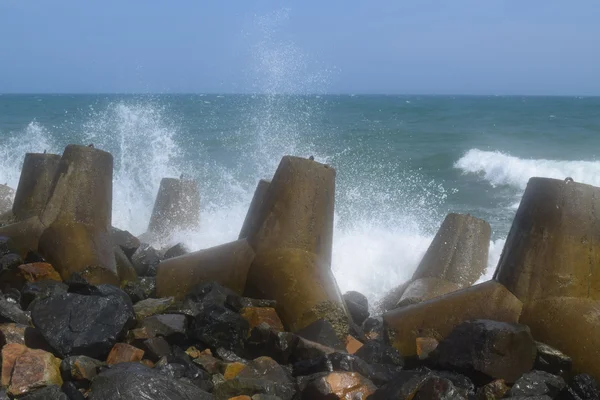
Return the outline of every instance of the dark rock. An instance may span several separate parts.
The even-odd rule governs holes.
[[[319,319],[302,329],[296,332],[295,333],[299,336],[310,341],[318,343],[324,346],[330,347],[338,350],[345,351],[345,347],[338,337],[334,328],[330,322],[323,319]]]
[[[20,291],[14,288],[9,288],[4,291],[3,296],[8,302],[15,304],[20,305],[21,299],[21,295]]]
[[[29,250],[26,255],[24,261],[23,259],[23,263],[27,264],[30,263],[42,262],[46,262],[46,260],[41,254],[36,251],[32,250]]]
[[[546,395],[552,398],[556,397],[561,390],[567,385],[562,378],[543,371],[533,371],[525,374],[515,382],[509,392],[509,397],[514,397],[541,396]]]
[[[217,357],[218,357],[223,361],[227,363],[237,363],[235,362],[246,364],[247,362],[248,361],[236,355],[233,351],[223,348],[217,348],[215,351]]]
[[[150,399],[173,400],[209,400],[215,397],[194,385],[184,381],[173,379],[157,370],[151,369],[138,363],[122,363],[104,371],[94,379],[88,399],[93,400],[129,400]]]
[[[70,356],[61,361],[60,367],[61,375],[64,381],[76,381],[82,383],[84,387],[99,373],[100,369],[106,365],[104,362],[85,356]]]
[[[84,295],[106,297],[112,297],[119,298],[121,302],[125,307],[128,313],[134,313],[133,304],[130,298],[124,291],[117,287],[109,284],[101,284],[96,286],[88,284],[86,285],[72,287],[74,286],[69,286],[69,292]]]
[[[143,346],[145,350],[145,354],[150,360],[154,361],[158,361],[161,357],[165,357],[171,354],[171,349],[169,344],[164,338],[160,337],[156,337],[154,338],[148,339],[143,342]]]
[[[19,400],[69,400],[69,398],[59,387],[52,385],[31,392],[19,398]]]
[[[163,373],[173,378],[187,379],[189,382],[203,390],[210,391],[213,389],[213,384],[210,378],[210,374],[205,371],[195,364],[187,354],[181,349],[174,347],[171,355],[161,358],[155,367]]]
[[[253,359],[262,356],[266,356],[271,358],[282,364],[288,364],[290,357],[296,346],[298,339],[296,335],[286,332],[276,332],[271,330],[267,324],[262,324],[252,330],[245,344],[245,352],[247,357]]]
[[[228,295],[226,298],[225,305],[229,308],[236,312],[240,312],[242,309],[250,307],[265,307],[276,308],[277,302],[273,300],[254,299],[246,297],[242,297],[236,294],[232,295]]]
[[[474,383],[467,377],[463,375],[453,372],[449,371],[430,371],[431,374],[436,376],[450,381],[462,396],[469,399],[475,396],[476,392]]]
[[[308,381],[302,391],[302,400],[318,400],[341,399],[367,399],[375,391],[376,387],[371,381],[357,373],[351,372],[332,372],[324,375],[318,374]]]
[[[364,295],[358,292],[354,291],[349,291],[343,295],[345,302],[349,312],[352,319],[357,325],[361,325],[370,315],[369,311],[368,300]]]
[[[366,339],[371,340],[387,341],[382,317],[369,317],[363,322],[362,326],[362,330]]]
[[[222,306],[214,304],[210,304],[203,307],[203,310],[195,317],[192,328],[192,336],[206,345],[214,349],[222,347],[240,354],[243,349],[244,342],[247,337],[249,328],[248,322],[238,314]]]
[[[19,305],[15,304],[14,299],[13,301],[7,300],[4,296],[0,296],[0,323],[8,323],[12,322],[25,325],[30,325],[31,320],[29,315],[21,309]]]
[[[0,272],[5,270],[9,270],[14,269],[18,267],[24,263],[22,259],[18,254],[10,253],[9,254],[3,255],[0,259]]]
[[[224,287],[215,282],[207,282],[194,286],[186,295],[183,302],[183,308],[190,311],[185,314],[195,316],[201,312],[205,306],[214,305],[224,307],[228,296],[232,297],[241,297],[231,290]]]
[[[370,364],[389,364],[402,367],[404,364],[404,359],[398,350],[377,340],[369,340],[354,354]]]
[[[263,394],[277,396],[283,400],[291,400],[295,392],[289,392],[290,387],[288,385],[284,385],[264,379],[246,378],[235,377],[234,379],[221,381],[215,384],[213,391],[216,399],[228,399],[237,396],[245,395],[248,396],[253,396],[257,394]]]
[[[430,376],[421,384],[412,400],[444,400],[449,399],[456,400],[465,399],[454,386],[450,380],[434,376]]]
[[[600,400],[600,386],[594,378],[587,374],[580,374],[575,376],[563,390],[562,390],[557,398],[559,400]]]
[[[12,253],[18,253],[18,250],[15,245],[13,241],[8,237],[4,236],[0,236],[0,256],[3,256]]]
[[[537,352],[537,356],[534,365],[534,369],[557,375],[566,375],[571,371],[572,363],[571,358],[559,351],[559,350],[540,342],[536,342]]]
[[[32,303],[37,299],[59,294],[66,294],[68,290],[68,286],[64,283],[52,280],[44,280],[42,281],[25,283],[21,291],[21,305],[24,309],[28,309]]]
[[[153,277],[139,277],[134,281],[127,282],[124,288],[125,293],[127,293],[134,304],[142,300],[155,296],[156,290],[156,279]]]
[[[122,230],[112,227],[111,230],[111,236],[114,244],[120,247],[128,258],[131,259],[136,251],[140,246],[141,244],[138,238],[137,238],[127,231]]]
[[[156,276],[156,268],[160,262],[160,252],[149,245],[141,245],[135,252],[132,256],[131,259],[134,268],[138,276]]]
[[[495,400],[503,398],[510,389],[505,383],[502,379],[491,382],[483,386],[478,389],[476,399],[479,400]]]
[[[169,259],[181,256],[189,253],[189,249],[182,243],[178,243],[167,250],[164,254],[164,260]]]
[[[350,319],[348,322],[349,328],[349,334],[361,342],[365,342],[369,340],[366,336],[362,328],[362,326],[357,325],[355,322]]]
[[[419,389],[432,375],[431,371],[427,370],[413,370],[409,371],[402,371],[396,376],[394,380],[383,386],[373,393],[369,400],[409,399],[412,399],[415,394]]]
[[[0,400],[10,400],[5,390],[0,388]]]
[[[194,363],[198,365],[204,370],[210,374],[213,375],[218,373],[222,364],[222,362],[211,355],[203,354],[193,360]]]
[[[162,336],[173,342],[177,341],[185,337],[187,329],[187,320],[184,315],[176,314],[162,314],[146,318],[141,322],[141,326],[146,329],[149,337]]]
[[[236,379],[250,379],[265,380],[274,383],[275,395],[283,399],[293,397],[295,390],[295,383],[289,375],[287,371],[283,368],[275,361],[268,357],[260,357],[248,363],[246,367],[237,375]]]
[[[274,395],[260,394],[256,394],[251,397],[251,400],[283,400],[279,397]]]
[[[475,382],[484,384],[491,379],[502,379],[510,383],[514,382],[522,375],[532,369],[536,354],[536,347],[528,327],[524,325],[484,320],[474,320],[461,323],[446,337],[430,355],[432,362],[442,368],[457,371],[471,377]]]
[[[32,317],[33,323],[53,349],[63,357],[71,355],[85,355],[95,358],[104,358],[119,339],[124,337],[128,329],[133,326],[135,319],[131,302],[125,293],[114,287],[110,288],[106,287],[111,285],[99,285],[98,292],[105,295],[93,295],[87,296],[74,293],[56,294],[36,301],[32,308]]]
[[[74,383],[69,381],[65,381],[62,386],[62,390],[67,396],[69,400],[85,400],[85,396],[81,393]]]
[[[328,355],[337,351],[333,348],[329,347],[311,341],[298,336],[298,339],[294,347],[291,355],[290,360],[295,363],[300,361],[313,359]]]
[[[52,350],[49,345],[38,330],[30,326],[12,323],[0,324],[0,348],[9,343],[15,343],[24,345],[31,349],[40,349],[51,352]]]

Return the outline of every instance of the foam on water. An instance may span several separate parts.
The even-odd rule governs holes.
[[[544,177],[560,179],[570,177],[579,182],[600,186],[600,162],[584,161],[565,161],[541,159],[524,159],[516,157],[497,151],[484,151],[477,149],[471,149],[455,163],[455,168],[461,169],[465,173],[471,173],[480,175],[493,186],[509,185],[524,190],[530,177]]]

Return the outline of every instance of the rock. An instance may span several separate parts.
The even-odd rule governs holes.
[[[416,337],[430,337],[440,340],[449,335],[454,328],[464,321],[487,318],[510,323],[518,321],[522,308],[522,303],[511,293],[499,283],[493,281],[490,281],[461,290],[428,301],[399,309],[384,314],[384,319],[389,327],[392,335],[392,345],[400,351],[404,357],[416,355]]]
[[[323,319],[321,319],[314,322],[302,329],[296,332],[297,335],[308,340],[318,343],[324,346],[330,347],[339,350],[345,350],[345,346],[339,338],[336,331],[330,322]]]
[[[508,393],[510,397],[529,397],[546,395],[554,399],[566,385],[565,381],[560,377],[541,371],[533,371],[524,374],[516,381]]]
[[[478,379],[482,379],[481,374],[496,379],[502,379],[510,383],[515,382],[522,375],[532,369],[536,354],[536,347],[528,327],[524,325],[485,320],[466,321],[459,325],[442,341],[431,355],[432,361],[445,369],[458,370]]]
[[[133,308],[136,316],[136,319],[140,321],[148,317],[165,312],[168,308],[172,306],[175,302],[173,297],[169,297],[157,299],[151,298],[140,301],[134,304]]]
[[[226,306],[234,311],[239,312],[245,308],[275,308],[277,305],[276,301],[271,300],[259,299],[254,299],[240,296],[236,294],[234,295],[228,295],[225,302]]]
[[[436,340],[437,339],[424,337],[425,338],[417,338],[416,341],[417,355],[420,360],[423,360],[427,358],[431,352],[435,350],[440,343]]]
[[[268,188],[270,184],[270,181],[261,179],[258,183],[253,196],[240,232],[238,239],[245,239],[248,235],[249,232],[255,232],[259,228],[257,225],[259,222],[259,212],[265,197]]]
[[[375,392],[376,388],[374,384],[366,378],[354,372],[332,372],[324,376],[318,377],[310,382],[303,391],[302,395],[302,399],[326,400],[329,399],[365,399]]]
[[[151,360],[156,361],[171,354],[171,349],[169,344],[164,338],[160,337],[155,338],[151,338],[144,341],[143,344],[146,350],[145,355],[151,359]]]
[[[374,318],[376,317],[368,317],[363,323],[362,329],[367,340],[377,340],[384,341],[386,340],[386,336],[384,328],[383,319],[380,317]]]
[[[187,254],[190,253],[190,252],[186,246],[182,243],[179,243],[169,248],[165,253],[163,258],[165,260],[182,256]]]
[[[203,308],[202,312],[196,316],[192,325],[192,336],[210,347],[215,349],[221,347],[240,353],[243,349],[244,341],[248,334],[249,326],[247,321],[239,315],[221,306],[211,304]]]
[[[113,247],[118,276],[120,282],[122,286],[128,282],[135,282],[137,279],[137,274],[134,267],[130,260],[125,254],[121,248],[115,245]]]
[[[24,353],[28,350],[27,347],[21,344],[15,344],[8,344],[3,346],[1,354],[2,354],[2,368],[0,369],[1,373],[1,387],[8,387],[10,383],[11,376],[16,360]]]
[[[154,277],[138,277],[135,281],[131,281],[126,283],[123,290],[128,294],[132,302],[136,303],[142,300],[155,296],[156,284]]]
[[[193,363],[191,359],[180,349],[173,347],[173,354],[165,358],[161,358],[156,364],[155,368],[172,379],[183,379],[206,391],[211,391],[214,385],[212,384],[210,375]]]
[[[404,364],[404,360],[399,351],[392,347],[384,344],[376,340],[370,340],[363,345],[360,350],[357,351],[355,355],[369,364],[388,364],[402,367]]]
[[[131,260],[135,270],[138,276],[154,276],[156,275],[155,271],[160,262],[160,255],[159,251],[153,248],[152,246],[143,244],[139,247],[132,256]],[[165,297],[164,295],[159,297]]]
[[[600,386],[594,378],[587,374],[578,374],[569,383],[560,393],[557,399],[562,400],[600,400]]]
[[[245,364],[238,362],[235,362],[231,363],[225,364],[223,375],[225,380],[230,380],[235,378],[246,366]]]
[[[36,300],[42,298],[49,297],[53,295],[66,294],[68,290],[68,286],[64,283],[52,280],[44,280],[37,282],[27,282],[23,287],[21,291],[22,296],[21,299],[21,306],[25,309],[29,309],[32,303]]]
[[[11,301],[8,300],[4,297],[0,296],[0,323],[10,323],[12,322],[25,325],[30,325],[31,321],[30,316],[20,308],[20,306]]]
[[[369,311],[368,300],[365,296],[358,292],[354,291],[351,291],[344,294],[343,297],[351,317],[356,324],[361,325],[370,315]]]
[[[504,398],[505,394],[511,389],[505,384],[504,380],[495,380],[491,382],[480,388],[477,392],[477,400],[498,400]]]
[[[276,312],[274,308],[266,307],[247,307],[240,310],[240,315],[247,321],[249,325],[249,329],[252,329],[263,323],[267,324],[269,328],[276,332],[280,332],[284,331],[284,327]]]
[[[232,351],[221,347],[215,350],[216,356],[225,362],[229,362],[230,363],[234,362],[238,362],[246,364],[247,362],[245,359],[239,356]]]
[[[181,380],[172,379],[156,370],[144,366],[138,363],[122,363],[102,372],[93,380],[88,400],[132,400],[147,399],[182,400],[211,400],[213,396],[194,385]]]
[[[114,287],[98,288],[98,294],[105,292],[109,295],[92,295],[86,296],[75,293],[57,294],[37,300],[32,307],[32,317],[33,323],[53,349],[64,357],[71,355],[85,355],[95,358],[104,358],[119,339],[124,337],[128,329],[132,327],[135,319],[131,303],[126,294]]]
[[[75,400],[70,398],[57,386],[48,386],[40,389],[35,390],[19,398],[19,400]]]
[[[111,230],[111,236],[114,244],[120,247],[126,256],[131,259],[136,251],[140,246],[141,244],[138,238],[137,238],[127,231],[112,227]]]
[[[9,253],[4,255],[0,257],[0,272],[7,270],[15,269],[19,266],[23,264],[23,261],[20,255],[18,254],[13,253]]]
[[[77,387],[74,382],[72,382],[66,381],[68,382],[63,382],[62,389],[61,387],[62,390],[66,396],[67,397],[63,400],[85,400],[85,396],[82,393]]]
[[[211,305],[225,306],[228,298],[239,297],[235,292],[215,282],[205,282],[197,285],[191,288],[184,298],[184,306],[193,311],[193,312],[188,315],[195,316],[206,306]]]
[[[413,399],[416,400],[438,400],[453,399],[458,400],[462,399],[466,400],[466,398],[459,393],[450,380],[434,376],[430,376],[421,384]]]
[[[86,384],[92,381],[94,377],[98,374],[99,370],[106,365],[104,362],[85,356],[71,356],[62,360],[60,367],[61,374],[64,380],[82,382]]]
[[[439,382],[440,377],[427,370],[411,370],[409,371],[403,371],[398,374],[395,379],[375,391],[369,400],[409,399],[414,399],[423,385],[430,379]],[[450,399],[463,400],[463,396],[455,396],[446,398]],[[446,382],[443,386],[447,386]]]
[[[190,253],[183,256],[166,260],[160,263],[157,270],[157,293],[159,297],[174,296],[178,301],[191,291],[193,287],[204,283],[215,282],[228,288],[237,294],[242,294],[245,286],[249,267],[254,257],[254,252],[245,239]]]
[[[24,258],[30,251],[38,249],[39,239],[45,228],[39,217],[35,216],[25,220],[0,227],[0,256],[1,256],[11,253],[15,253]],[[6,241],[10,238],[9,242]]]
[[[62,379],[59,370],[60,360],[55,357],[50,353],[37,349],[35,350],[24,348],[22,353],[17,356],[14,360],[11,373],[9,368],[10,379],[10,383],[8,387],[8,393],[14,396],[20,396],[30,392],[35,389],[46,386],[53,385],[60,387],[62,384]],[[3,348],[3,358],[5,353]]]
[[[62,282],[62,279],[56,270],[52,266],[51,264],[45,263],[33,263],[31,264],[24,264],[18,267],[19,272],[22,277],[28,282],[36,282],[46,280],[52,280]]]
[[[350,335],[348,335],[346,339],[345,346],[346,351],[350,354],[355,354],[363,345],[364,344],[360,342]]]
[[[15,190],[6,185],[0,185],[0,215],[11,211],[13,204],[12,198],[14,198]]]
[[[245,343],[245,352],[249,358],[255,358],[265,356],[272,358],[281,364],[288,364],[291,356],[295,349],[299,339],[297,336],[287,332],[276,332],[271,330],[269,326],[265,324],[261,324],[252,330],[248,338]]]
[[[107,364],[112,365],[129,362],[141,361],[144,355],[144,351],[140,349],[125,343],[116,343],[111,350],[107,358]]]
[[[4,256],[12,253],[13,254],[18,254],[17,247],[14,242],[12,238],[8,236],[1,236],[0,234],[0,256]]]
[[[40,349],[50,351],[51,349],[40,333],[35,328],[24,325],[12,323],[4,323],[0,325],[0,348],[6,344],[13,343],[24,345],[32,349]]]
[[[536,342],[537,354],[534,366],[534,370],[544,371],[556,375],[566,375],[571,371],[572,363],[571,358],[559,351],[559,350],[540,342]]]
[[[148,334],[149,338],[158,336],[162,336],[171,340],[177,340],[177,339],[185,336],[187,329],[187,320],[184,315],[176,314],[163,314],[161,315],[157,315],[144,319],[141,324]]]
[[[187,348],[185,352],[190,358],[195,359],[199,357],[204,354],[201,350],[194,346],[191,346]],[[209,353],[209,355],[212,355],[212,352],[210,352],[210,349],[207,349]]]
[[[217,359],[211,355],[203,354],[193,359],[193,362],[201,367],[207,372],[212,375],[219,373],[221,361]]]

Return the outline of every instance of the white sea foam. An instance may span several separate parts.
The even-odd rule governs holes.
[[[524,159],[516,157],[497,151],[484,151],[477,149],[470,149],[465,155],[456,162],[454,166],[466,173],[477,174],[494,186],[506,185],[522,189],[526,187],[528,180],[532,177],[544,177],[560,179],[570,177],[579,182],[600,186],[600,162],[588,161],[567,161],[540,159]]]

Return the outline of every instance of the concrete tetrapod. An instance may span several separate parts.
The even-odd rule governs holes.
[[[73,272],[78,272],[91,283],[109,283],[118,286],[117,270],[110,230],[112,207],[112,183],[113,159],[111,154],[91,147],[75,145],[69,145],[65,149],[55,175],[47,204],[42,214],[41,221],[46,228],[39,239],[39,250],[61,275],[63,279],[68,279]]]
[[[167,238],[173,234],[182,230],[188,230],[198,228],[200,221],[200,196],[198,184],[195,180],[168,178],[162,178],[155,202],[152,214],[148,228],[148,233],[153,236],[153,240],[162,240]]]
[[[263,202],[271,181],[263,180],[261,179],[258,184],[256,188],[252,199],[246,216],[239,235],[239,239],[243,239],[247,237],[249,232],[253,232],[257,230],[258,217],[259,219],[258,213]]]
[[[253,250],[244,239],[180,256],[163,261],[157,266],[156,291],[158,297],[167,297],[172,296],[180,300],[196,285],[205,282],[214,281],[236,292],[241,294],[244,289],[249,268],[254,256]]]
[[[13,199],[15,192],[12,188],[6,185],[0,184],[0,214],[5,214],[11,211],[13,203]]]
[[[587,373],[600,380],[600,327],[600,301],[589,299],[570,297],[553,297],[530,302],[524,306],[520,322],[529,326],[535,339],[541,341],[557,348],[573,359],[573,373]]]
[[[600,299],[600,218],[596,215],[600,207],[600,188],[574,182],[543,178],[531,178],[528,184],[510,231],[494,277],[525,303],[549,297],[575,297]]]
[[[12,209],[13,213],[17,220],[24,220],[33,216],[40,216],[48,200],[54,176],[61,158],[61,155],[42,153],[26,153]]]
[[[41,222],[39,217],[35,216],[25,220],[1,227],[0,228],[0,236],[5,236],[11,238],[20,256],[24,258],[30,250],[36,251],[38,249],[39,239],[45,228]]]
[[[416,354],[416,338],[421,337],[432,337],[439,341],[447,336],[458,324],[471,319],[489,319],[504,322],[518,322],[523,306],[522,302],[498,282],[489,281],[484,283],[456,291],[421,303],[399,308],[384,314],[383,318],[389,328],[392,345],[396,348],[405,356],[411,356]]]

